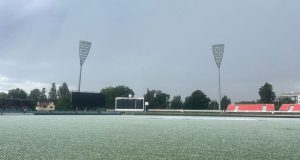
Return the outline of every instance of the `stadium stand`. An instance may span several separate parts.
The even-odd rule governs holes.
[[[293,111],[297,111],[300,112],[300,105],[298,104],[299,105],[294,105],[294,107]]]
[[[300,112],[300,104],[282,104],[279,110],[279,111],[294,112]]]
[[[290,104],[282,104],[279,110],[280,111],[288,111],[290,107]]]
[[[274,111],[275,109],[275,105],[273,104],[232,104],[228,105],[228,106],[226,111],[233,112],[261,112]]]
[[[227,111],[234,111],[235,109],[235,105],[233,104],[229,104],[227,108]]]

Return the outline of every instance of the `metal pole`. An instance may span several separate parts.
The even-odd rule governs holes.
[[[81,80],[82,66],[82,64],[80,64],[80,70],[79,81],[78,92],[80,92]]]
[[[221,88],[220,75],[221,77],[220,72],[220,67],[219,69],[219,110],[221,110]]]

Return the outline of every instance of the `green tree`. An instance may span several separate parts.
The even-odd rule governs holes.
[[[184,105],[186,109],[208,109],[208,106],[211,101],[210,98],[209,98],[202,92],[203,91],[198,90],[194,91],[191,95],[192,96],[186,97]]]
[[[168,109],[169,107],[169,103],[170,95],[162,92],[163,91],[157,90],[150,90],[152,91],[147,90],[147,92],[144,96],[145,102],[149,102],[148,110],[149,109]]]
[[[228,105],[231,104],[231,99],[226,96],[222,96],[224,97],[221,99],[221,108],[222,110],[226,110]]]
[[[112,109],[114,109],[115,105],[115,98],[118,97],[128,97],[129,95],[129,94],[133,96],[135,95],[134,91],[128,87],[123,85],[119,85],[121,86],[111,87],[112,86],[102,89],[101,89],[100,93],[101,93],[105,94],[106,102],[106,104],[107,108]]]
[[[46,91],[46,90],[47,89],[43,88],[40,95],[40,99],[38,100],[42,101],[42,102],[47,100]]]
[[[60,110],[71,110],[71,94],[68,87],[66,82],[64,82],[59,88],[57,94],[58,98],[56,108]]]
[[[210,102],[209,105],[208,109],[213,110],[218,110],[218,106],[219,106],[218,102],[215,100],[214,100]]]
[[[100,93],[101,93],[105,94],[105,98],[106,106],[107,108],[112,109],[114,108],[115,96],[116,98],[114,91],[114,87],[110,87],[112,86],[108,87],[107,87],[101,90]]]
[[[33,99],[36,103],[37,102],[40,100],[41,94],[42,92],[38,89],[32,89],[34,90],[30,91],[30,93],[28,97],[29,99]]]
[[[40,100],[41,95],[41,91],[38,89],[35,89],[31,90],[29,95],[28,98],[28,99],[32,99],[33,101],[28,102],[30,103],[29,105],[32,109],[36,109],[35,108],[37,104]]]
[[[52,83],[51,90],[50,88],[48,99],[56,104],[57,100],[57,93],[56,84],[54,83]]]
[[[280,97],[279,100],[280,104],[294,104],[297,102],[293,101],[290,97]]]
[[[174,109],[182,109],[183,107],[183,103],[181,99],[181,96],[174,96],[173,100],[171,100],[170,105],[171,103],[171,108]]]
[[[17,88],[15,89],[9,90],[8,94],[8,98],[21,99],[27,99],[27,94],[24,90]]]
[[[260,103],[273,103],[275,99],[276,95],[275,96],[275,92],[273,92],[273,88],[271,84],[267,83],[265,83],[259,90],[259,94],[261,98],[260,99]]]
[[[0,92],[0,99],[7,99],[8,98],[8,94],[4,93],[5,92]]]

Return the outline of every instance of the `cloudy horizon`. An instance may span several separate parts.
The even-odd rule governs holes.
[[[143,96],[148,88],[152,90],[160,90],[173,96],[180,95],[184,98],[196,90],[200,90],[213,100],[218,99],[218,70],[212,54],[211,45],[219,43],[225,43],[225,51],[221,69],[221,76],[222,94],[231,98],[234,102],[244,100],[259,100],[258,89],[267,82],[273,85],[274,91],[278,94],[286,92],[300,92],[300,77],[297,64],[300,57],[300,49],[298,45],[300,38],[300,8],[300,1],[294,0],[254,0],[248,1],[230,0],[226,1],[218,0],[154,0],[150,1],[142,0],[93,0],[87,1],[71,0],[0,0],[0,92],[6,92],[11,89],[22,88],[28,92],[35,88],[50,88],[53,82],[59,84],[66,82],[72,91],[77,89],[79,72],[79,61],[78,50],[79,40],[86,40],[92,42],[92,47],[83,67],[81,89],[85,91],[99,91],[103,88],[110,86],[125,85],[133,89],[137,96]]]

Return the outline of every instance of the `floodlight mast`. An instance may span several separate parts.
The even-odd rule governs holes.
[[[212,47],[214,58],[218,68],[219,76],[219,110],[221,110],[221,82],[220,82],[221,80],[221,76],[220,72],[221,68],[221,63],[223,58],[224,50],[224,44],[214,44],[216,45],[212,45]]]
[[[78,91],[80,92],[81,81],[82,67],[89,53],[91,46],[92,43],[87,41],[84,41],[80,40],[79,43],[79,50],[80,66],[79,82]]]

